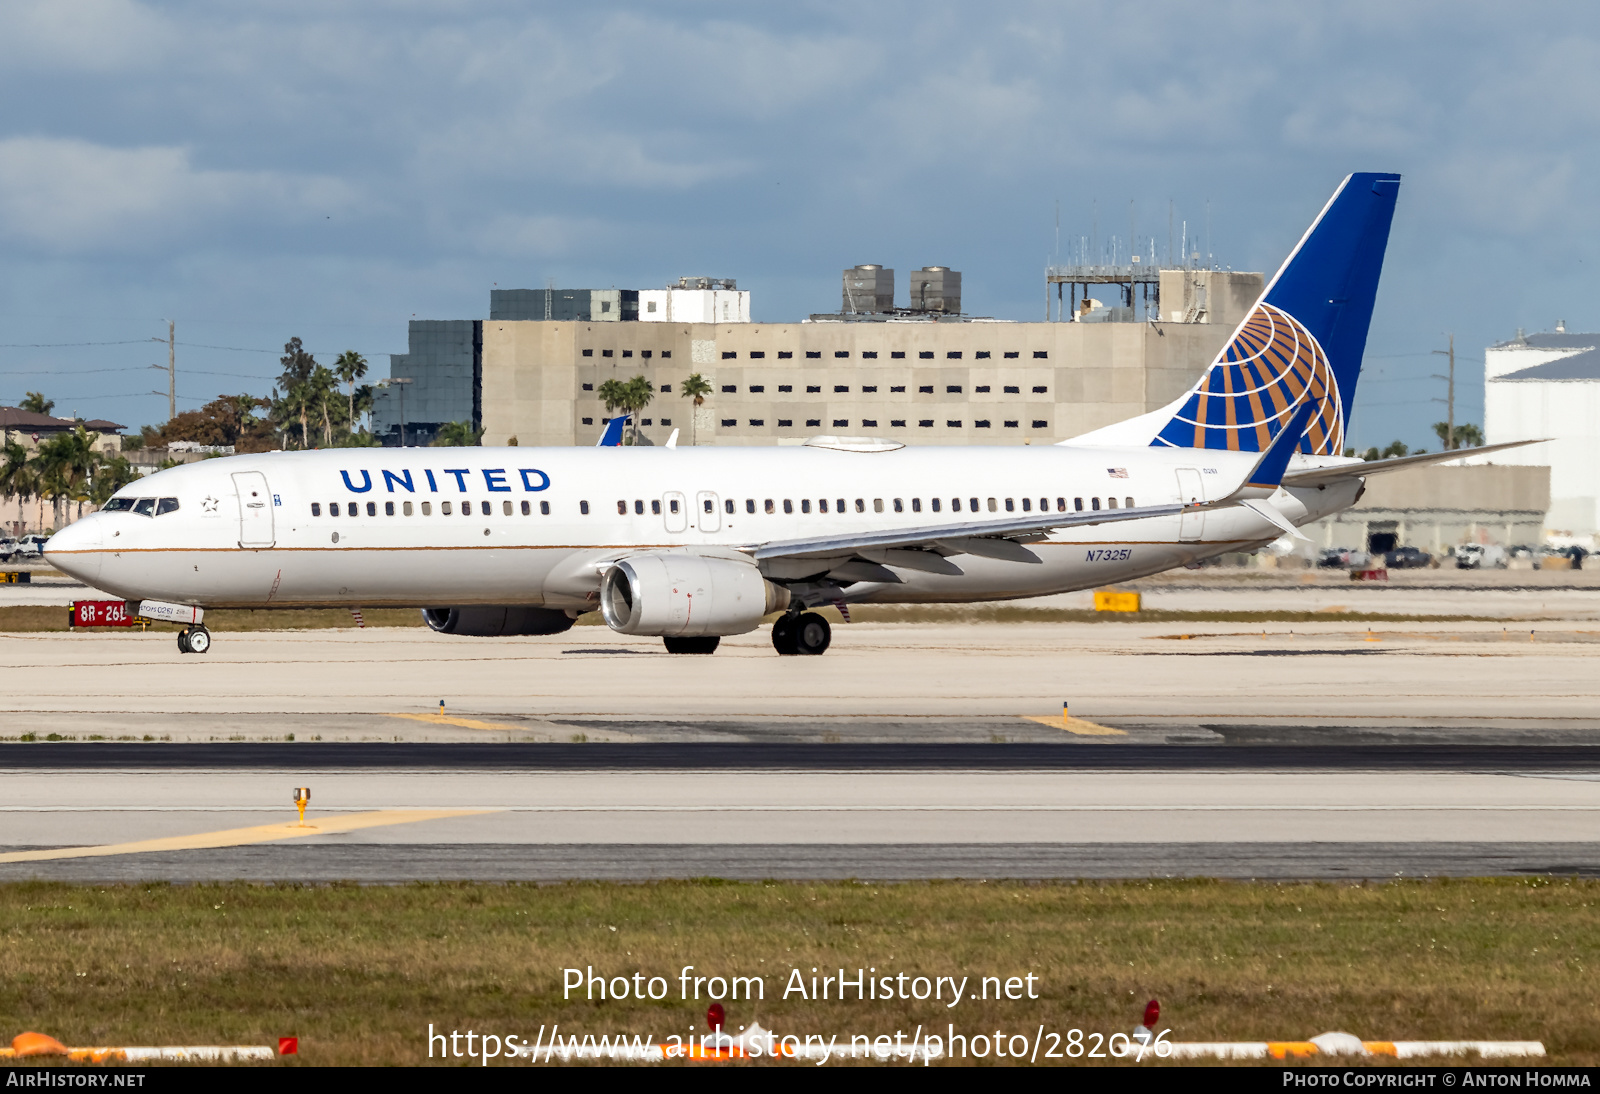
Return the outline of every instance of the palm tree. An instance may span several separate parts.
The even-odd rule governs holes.
[[[632,416],[630,426],[634,444],[638,443],[639,414],[648,407],[655,394],[654,386],[644,375],[636,375],[624,385],[627,400],[626,405]]]
[[[368,364],[365,358],[355,350],[346,350],[337,358],[333,370],[341,381],[349,386],[349,429],[353,434],[356,429],[355,383],[368,372]]]
[[[315,400],[315,391],[309,386],[314,374],[319,367],[312,354],[305,352],[300,338],[295,336],[285,346],[285,355],[279,360],[284,370],[278,384],[283,388],[285,398],[299,418],[301,429],[301,448],[309,448],[308,412]]]
[[[27,449],[20,442],[5,442],[3,448],[3,460],[0,464],[0,497],[8,501],[15,496],[23,503],[32,495],[34,487]]]
[[[442,424],[433,441],[434,447],[462,447],[479,445],[482,431],[474,430],[470,421],[456,421]]]
[[[337,378],[334,372],[321,365],[316,365],[309,381],[312,402],[318,407],[323,423],[325,446],[332,446],[332,423],[330,409],[330,401],[336,393]]]
[[[681,386],[681,397],[692,398],[693,406],[696,410],[703,405],[706,396],[712,394],[712,386],[701,374],[695,373],[688,377]],[[695,436],[697,428],[697,414],[691,413],[691,444],[697,443]]]
[[[627,382],[615,379],[605,381],[600,384],[597,394],[605,407],[608,414],[614,414],[618,409],[626,410],[630,400],[630,394]]]
[[[34,392],[27,392],[19,405],[19,409],[33,413],[45,415],[50,415],[55,404],[53,400],[47,400],[42,393]]]

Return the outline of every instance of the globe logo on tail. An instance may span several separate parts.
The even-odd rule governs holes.
[[[1339,455],[1343,449],[1345,416],[1339,388],[1324,349],[1306,327],[1287,312],[1264,302],[1259,302],[1177,413],[1157,435],[1154,445],[1264,452],[1300,403],[1309,398],[1319,403],[1300,448],[1312,455]]]

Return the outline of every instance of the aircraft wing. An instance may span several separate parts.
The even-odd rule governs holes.
[[[1282,478],[1283,485],[1305,487],[1322,485],[1352,477],[1362,477],[1410,467],[1457,460],[1537,443],[1544,443],[1542,438],[1482,446],[1469,449],[1459,449],[1372,461],[1359,461],[1285,473]]]

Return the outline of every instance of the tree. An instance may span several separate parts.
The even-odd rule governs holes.
[[[712,386],[700,373],[690,374],[681,386],[681,397],[692,398],[693,406],[696,410],[703,405],[706,396],[712,394]],[[691,437],[691,444],[697,443],[695,436],[697,429],[697,415],[692,412],[691,419],[692,432]]]
[[[362,355],[353,350],[346,350],[335,360],[334,371],[340,380],[349,386],[349,429],[353,433],[356,427],[355,381],[365,376],[368,370],[368,363]]]
[[[102,463],[94,474],[88,498],[97,505],[103,506],[117,491],[141,477],[138,471],[125,457],[118,455]]]
[[[1475,424],[1465,423],[1455,426],[1453,436],[1451,436],[1449,424],[1445,422],[1435,422],[1433,428],[1440,440],[1443,448],[1452,450],[1460,448],[1481,446],[1485,441],[1481,429]]]
[[[54,400],[48,400],[40,393],[31,391],[26,393],[24,398],[19,405],[19,409],[29,412],[45,415],[50,415],[55,405]]]
[[[334,372],[323,366],[317,364],[308,382],[310,402],[314,405],[323,420],[324,444],[331,446],[333,438],[332,403],[336,395],[337,377]]]
[[[79,502],[79,516],[84,502],[90,500],[92,478],[102,461],[102,456],[93,448],[99,434],[89,433],[80,422],[74,430],[61,432],[40,444],[34,458],[38,466],[38,476],[44,490],[52,500],[53,507],[63,499]]]
[[[473,429],[470,421],[456,421],[442,424],[432,444],[436,447],[450,447],[475,446],[479,444],[481,439],[481,431]]]
[[[25,505],[26,500],[35,495],[37,488],[35,469],[31,466],[27,449],[20,442],[7,442],[3,448],[3,459],[0,463],[0,496],[7,500],[17,496]]]
[[[1370,461],[1406,456],[1410,450],[1407,445],[1401,441],[1395,440],[1380,451],[1377,447],[1371,447],[1365,453],[1361,454],[1361,460]]]
[[[313,376],[319,367],[312,354],[305,352],[300,338],[296,335],[285,346],[285,354],[280,360],[283,370],[277,385],[284,391],[279,406],[286,415],[298,418],[301,432],[301,448],[309,448],[309,414],[315,402],[316,393],[312,385]]]
[[[632,417],[630,427],[634,444],[637,444],[639,436],[639,414],[652,402],[655,392],[654,386],[644,375],[636,375],[625,384],[626,406]]]

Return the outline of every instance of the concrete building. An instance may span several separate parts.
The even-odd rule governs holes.
[[[1552,537],[1577,539],[1592,538],[1600,527],[1600,348],[1600,335],[1568,333],[1560,323],[1554,333],[1519,334],[1511,340],[1488,348],[1485,357],[1485,439],[1489,444],[1533,438],[1551,438],[1550,442],[1493,455],[1494,463],[1549,466],[1551,493],[1547,526]]]
[[[1187,390],[1216,355],[1262,289],[1261,274],[1173,270],[1174,293],[1186,282],[1197,283],[1211,306],[1173,322],[1152,314],[1146,322],[1003,322],[911,308],[820,316],[794,323],[710,322],[615,323],[496,319],[482,323],[481,380],[477,396],[485,444],[566,445],[594,443],[610,415],[597,396],[604,381],[644,375],[658,394],[640,417],[643,437],[660,444],[677,428],[683,444],[795,444],[816,433],[868,433],[924,444],[1051,443],[1163,406]],[[959,307],[959,273],[928,266],[912,275],[928,277],[926,295],[942,308]],[[699,411],[681,397],[682,381],[692,373],[701,374],[713,387]],[[865,267],[845,271],[846,301],[852,277],[865,282]],[[879,296],[873,271],[874,308]]]
[[[1322,548],[1345,547],[1377,554],[1402,546],[1414,546],[1437,556],[1456,544],[1538,545],[1542,541],[1547,512],[1551,503],[1551,468],[1541,466],[1454,464],[1416,467],[1370,477],[1362,497],[1353,508],[1303,529],[1310,542],[1301,553],[1314,553]]]

